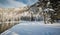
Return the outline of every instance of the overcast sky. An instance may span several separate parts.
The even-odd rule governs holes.
[[[36,2],[38,1],[36,0],[0,0],[0,8],[11,8],[22,7],[27,5],[31,5],[35,3]]]

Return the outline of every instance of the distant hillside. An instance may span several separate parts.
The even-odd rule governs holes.
[[[19,16],[20,18],[20,14],[29,9],[27,8],[29,7],[23,7],[21,8],[0,8],[0,14],[1,18],[0,16],[0,21],[3,21],[13,19],[18,19]]]

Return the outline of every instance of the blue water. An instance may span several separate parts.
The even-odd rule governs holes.
[[[36,23],[34,22],[23,22],[22,26],[20,22],[20,24],[16,25],[7,31],[7,33],[0,34],[3,35],[60,35],[60,26],[53,26],[45,25],[33,24],[28,24],[31,23]],[[28,25],[23,25],[25,23]]]

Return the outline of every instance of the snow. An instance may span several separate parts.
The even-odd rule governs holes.
[[[21,23],[16,25],[15,26],[8,30],[2,33],[1,35],[60,35],[60,24],[59,23],[49,24],[44,24],[43,21],[38,21],[40,22],[36,21],[31,21],[33,22],[29,21],[31,22],[27,21],[28,22],[24,21],[23,22],[19,22]]]

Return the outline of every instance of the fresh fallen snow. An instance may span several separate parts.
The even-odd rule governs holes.
[[[26,21],[28,22],[24,21],[23,22],[19,22],[21,23],[16,25],[15,26],[8,30],[2,33],[1,35],[60,35],[60,24],[59,23],[49,24],[44,24],[43,21],[38,22],[34,21],[32,22]]]

